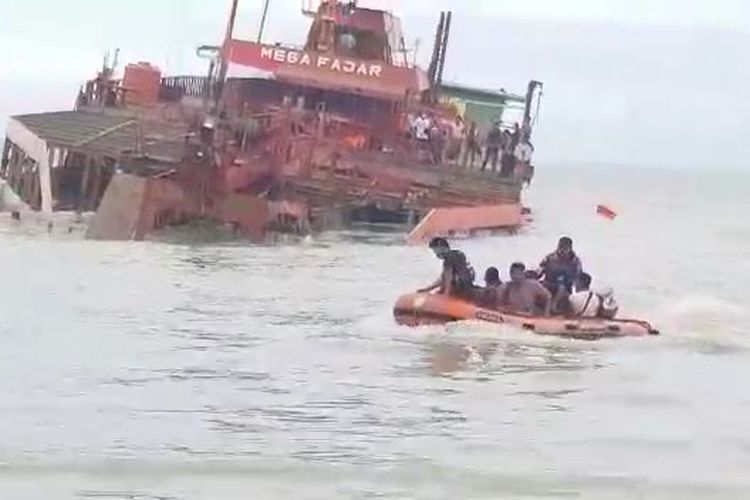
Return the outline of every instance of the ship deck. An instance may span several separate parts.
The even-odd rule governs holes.
[[[49,148],[57,148],[84,152],[88,155],[109,157],[117,160],[122,155],[137,152],[140,133],[141,150],[151,158],[166,162],[175,163],[182,157],[185,129],[163,121],[143,120],[132,114],[88,111],[63,111],[13,116],[11,120],[24,128]]]

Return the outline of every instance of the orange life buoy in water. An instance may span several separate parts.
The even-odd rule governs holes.
[[[618,214],[614,210],[607,206],[599,204],[596,210],[598,215],[613,220],[617,218]]]

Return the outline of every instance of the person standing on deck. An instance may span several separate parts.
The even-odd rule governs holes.
[[[516,148],[521,141],[522,137],[522,134],[521,129],[518,123],[514,124],[514,128],[511,138],[512,136],[511,148],[511,152],[514,152]]]
[[[486,140],[486,149],[485,158],[482,167],[482,171],[486,170],[488,163],[492,162],[492,170],[496,172],[500,149],[502,145],[502,131],[500,127],[500,123],[496,121],[488,133]]]
[[[436,165],[440,165],[443,163],[446,146],[448,139],[448,133],[446,129],[442,127],[440,123],[436,120],[431,122],[431,127],[428,132],[430,151],[432,163]]]
[[[478,139],[478,129],[476,121],[471,121],[465,135],[462,164],[465,169],[467,166],[473,170],[477,155],[481,158],[482,152]]]
[[[530,142],[528,136],[526,135],[516,147],[514,151],[516,177],[520,179],[524,179],[528,177],[527,173],[531,166],[531,160],[534,150],[533,146]]]
[[[513,142],[511,133],[506,129],[503,133],[501,164],[501,175],[504,177],[510,177],[513,173],[515,166],[515,156],[512,147],[512,142]]]
[[[424,113],[420,113],[414,120],[412,124],[412,131],[414,136],[417,141],[424,142],[428,141],[429,137],[428,135],[431,124],[430,120],[426,117]]]
[[[411,124],[411,133],[415,140],[416,138],[417,152],[421,162],[431,163],[433,155],[430,140],[430,130],[432,126],[431,120],[423,113],[419,113],[419,115],[415,118]]]
[[[446,155],[448,159],[458,165],[461,161],[462,155],[462,150],[465,140],[466,128],[464,120],[461,116],[457,116],[454,121],[450,125],[449,144],[447,148]]]

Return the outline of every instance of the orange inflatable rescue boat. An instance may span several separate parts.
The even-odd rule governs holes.
[[[437,294],[417,294],[406,294],[399,298],[394,308],[394,315],[398,323],[407,326],[416,326],[475,320],[511,326],[536,334],[590,340],[596,340],[604,338],[635,337],[658,335],[659,331],[647,322],[635,320],[609,320],[594,318],[571,319],[560,317],[535,317],[510,314],[482,308],[461,299]]]

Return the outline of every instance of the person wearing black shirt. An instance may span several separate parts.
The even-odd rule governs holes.
[[[486,170],[487,165],[491,162],[493,171],[497,171],[497,165],[500,151],[503,139],[503,134],[499,122],[495,122],[487,135],[486,142],[486,152],[484,161],[482,167],[482,171]]]
[[[469,299],[473,299],[474,284],[475,274],[464,253],[458,250],[451,249],[447,241],[443,238],[434,238],[430,243],[429,247],[433,250],[437,258],[443,261],[443,267],[441,275],[433,284],[428,287],[419,290],[419,293],[426,293],[437,291],[441,294],[458,296]]]

